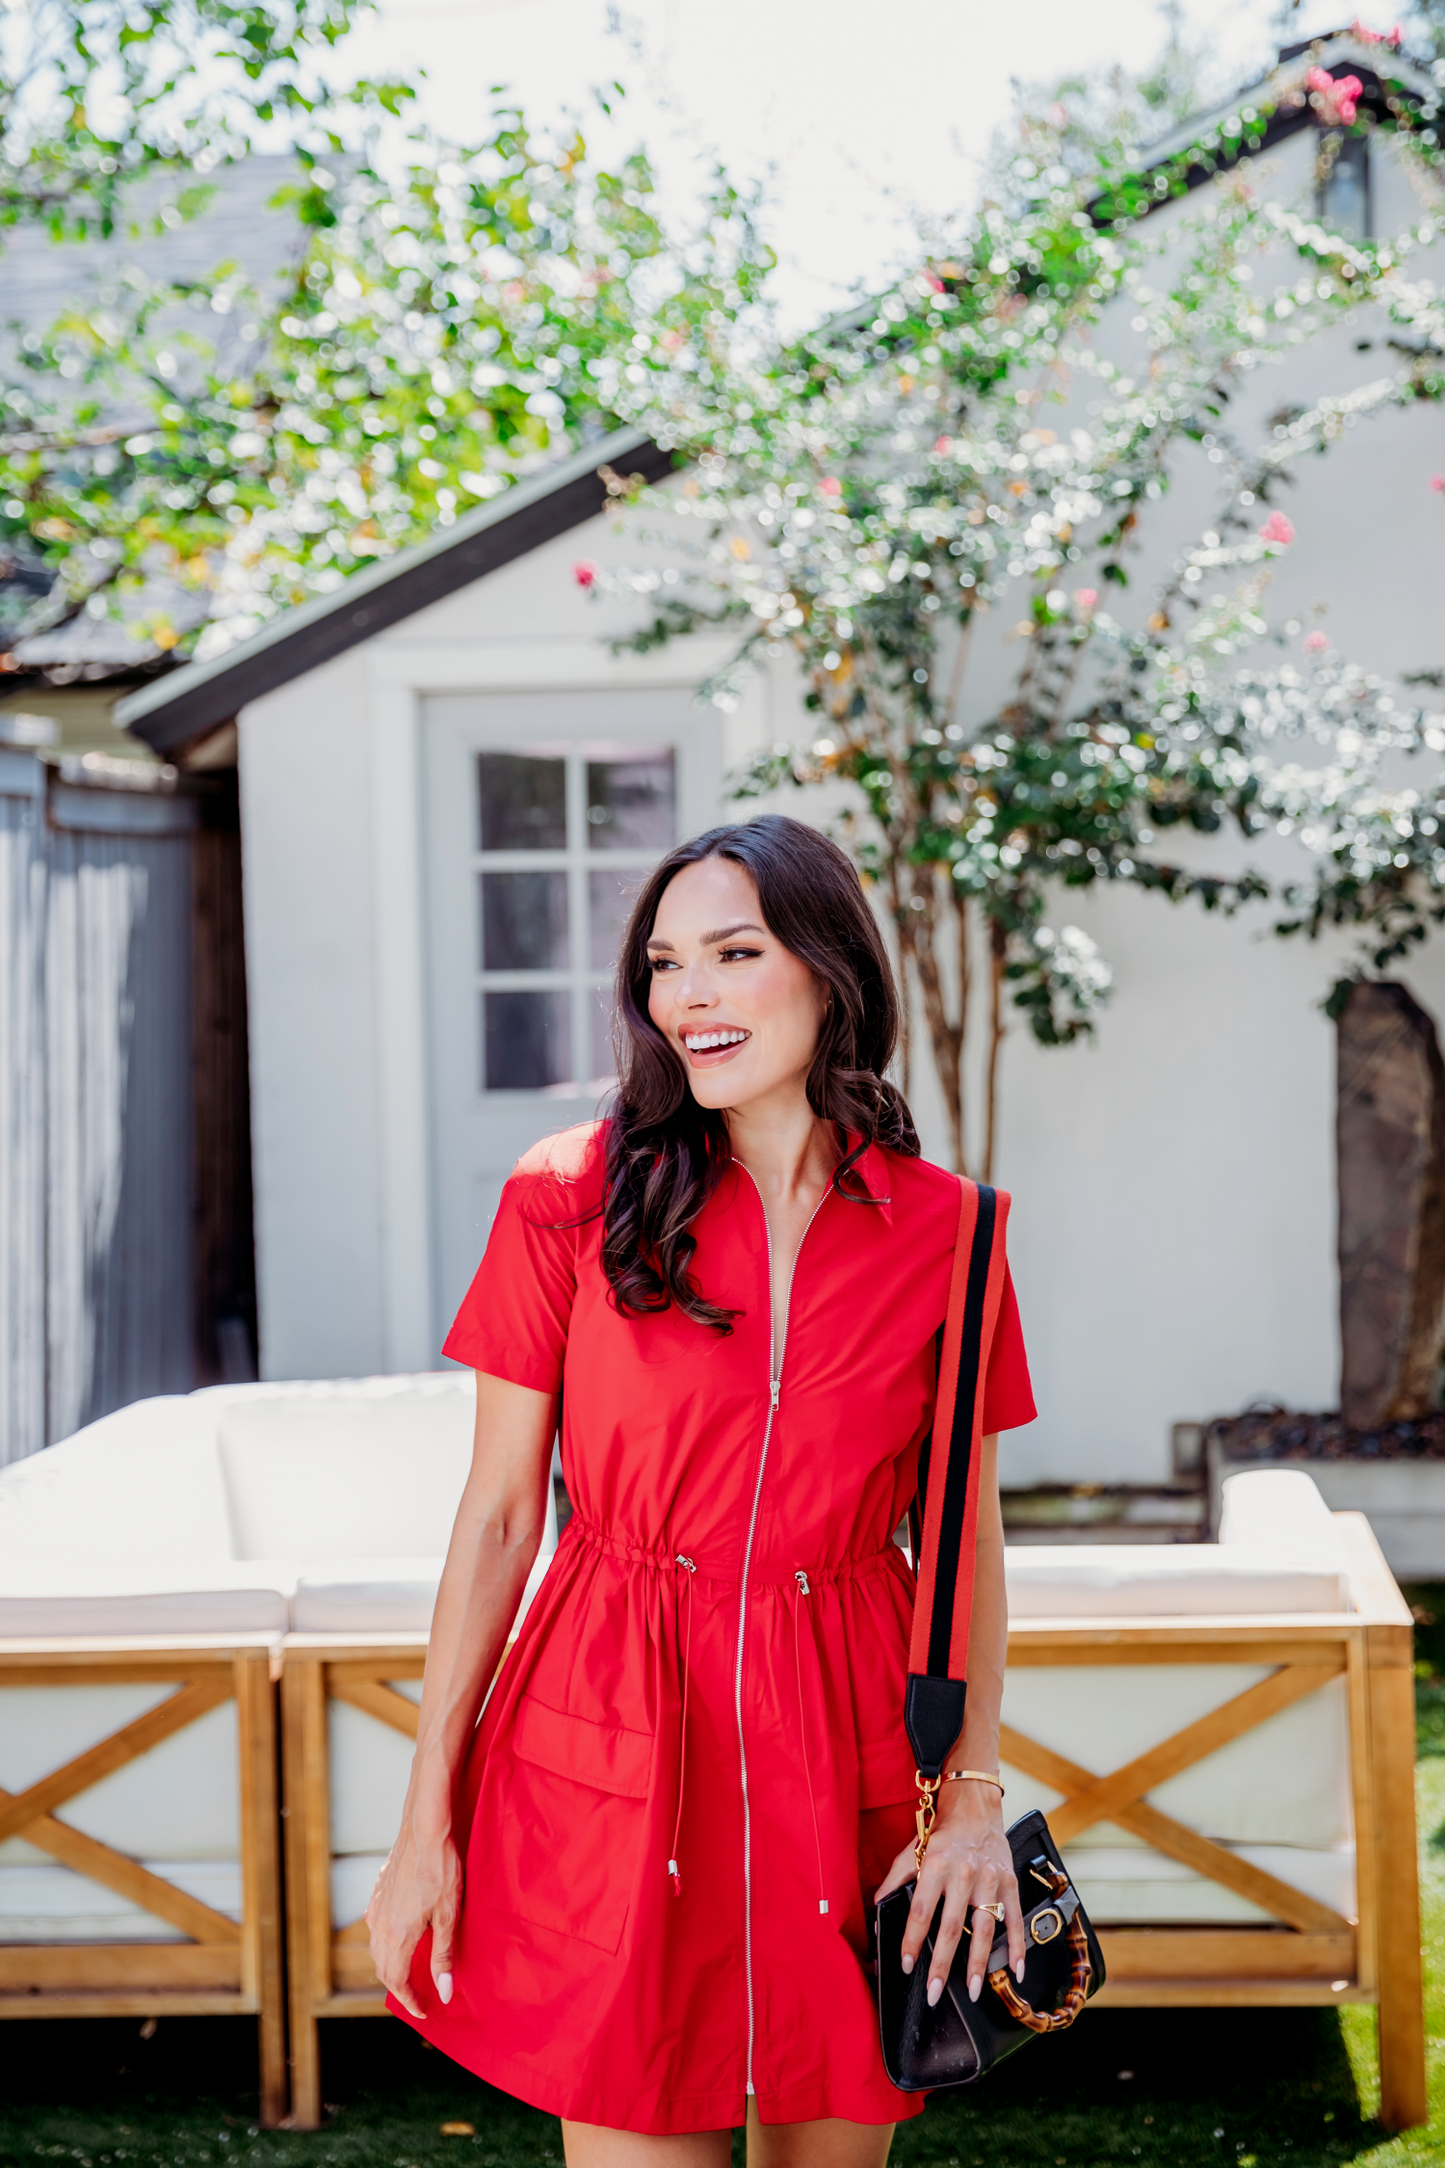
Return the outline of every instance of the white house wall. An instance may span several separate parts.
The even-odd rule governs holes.
[[[239,732],[261,1374],[274,1378],[361,1374],[380,1368],[382,1333],[378,1093],[372,912],[373,859],[367,735],[370,683],[365,650],[354,650],[245,709]]]

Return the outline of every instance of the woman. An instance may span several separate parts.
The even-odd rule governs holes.
[[[706,834],[672,852],[644,885],[619,956],[620,1082],[611,1118],[538,1145],[516,1168],[445,1352],[477,1369],[476,1451],[439,1592],[403,1828],[368,1909],[373,1958],[398,2014],[489,2082],[562,2116],[569,2168],[727,2168],[731,2128],[747,2118],[752,2168],[883,2168],[895,2119],[920,2111],[885,2078],[865,1964],[872,1899],[912,1876],[913,1764],[901,1723],[913,1580],[897,1544],[930,1418],[959,1206],[957,1178],[922,1162],[908,1109],[884,1076],[896,1044],[896,1001],[885,949],[851,864],[805,825],[771,816]],[[1011,1287],[990,1362],[967,1723],[947,1767],[994,1773],[1006,1630],[995,1434],[1035,1413]],[[942,1898],[928,1994],[940,1994],[971,1903],[1001,1903],[1021,1976],[1023,1930],[997,1786],[968,1777],[945,1783],[904,1950],[910,1968]],[[563,1467],[575,1513],[477,1727],[539,1539],[559,1398]],[[977,1996],[994,1921],[980,1914],[967,1961]]]

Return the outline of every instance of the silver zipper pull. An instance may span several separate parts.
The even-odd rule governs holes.
[[[778,1410],[780,1395],[780,1379],[775,1377],[770,1380],[770,1406],[773,1411]]]
[[[809,1581],[806,1571],[799,1569],[795,1571],[795,1579],[803,1596],[810,1596],[811,1592]]]

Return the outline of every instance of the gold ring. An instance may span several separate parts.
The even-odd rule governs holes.
[[[974,1910],[991,1915],[998,1924],[1003,1924],[1005,1913],[1003,1902],[975,1902]]]

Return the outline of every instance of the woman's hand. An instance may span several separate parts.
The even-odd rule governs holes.
[[[944,1907],[931,1961],[927,1997],[930,2008],[940,2000],[965,1926],[968,1906],[1003,1902],[1009,1961],[1018,1980],[1023,1978],[1025,1942],[1017,1885],[1004,1828],[1001,1795],[993,1786],[966,1780],[940,1786],[936,1819],[914,1895],[902,1946],[903,1972],[911,1973],[940,1900]],[[968,1994],[973,2002],[979,1998],[997,1926],[992,1915],[975,1909],[967,1966]],[[916,1872],[912,1845],[899,1854],[877,1894],[878,1900],[906,1883]]]
[[[423,1933],[430,1926],[432,1937],[430,1968],[441,2003],[449,2003],[452,1996],[453,1944],[462,1886],[461,1862],[450,1833],[422,1841],[408,1819],[380,1873],[365,1914],[374,1969],[382,1984],[413,2017],[424,2021],[427,2013],[418,2006],[410,1985],[411,1961]]]

